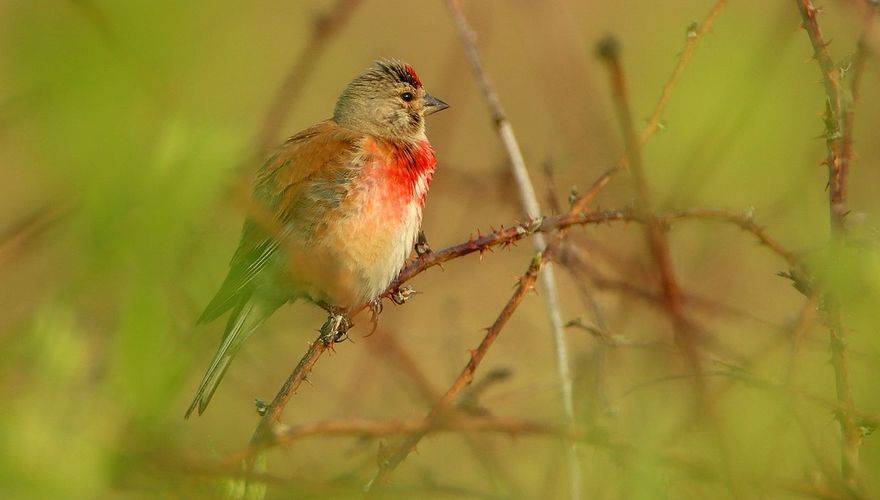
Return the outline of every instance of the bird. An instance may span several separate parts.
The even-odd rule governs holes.
[[[421,228],[422,210],[436,166],[435,153],[426,135],[425,117],[449,107],[447,103],[427,92],[413,67],[395,59],[380,59],[353,79],[339,95],[332,117],[289,137],[260,168],[254,181],[252,203],[242,227],[239,245],[230,262],[228,275],[196,323],[208,323],[229,312],[221,343],[184,418],[204,412],[241,344],[271,315],[283,305],[303,298],[341,316],[364,304],[376,304],[410,256]]]

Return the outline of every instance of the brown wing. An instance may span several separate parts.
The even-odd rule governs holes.
[[[314,126],[288,139],[264,165],[258,175],[254,191],[253,202],[243,227],[239,246],[230,263],[230,270],[220,289],[201,315],[199,322],[211,321],[243,300],[248,300],[263,285],[267,288],[274,288],[272,265],[279,261],[280,237],[307,239],[328,221],[327,214],[340,205],[347,195],[351,178],[359,172],[361,136],[328,120]]]

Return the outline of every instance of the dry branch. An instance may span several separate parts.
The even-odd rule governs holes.
[[[842,138],[844,133],[843,120],[842,84],[840,71],[827,50],[828,45],[817,22],[818,9],[813,5],[811,0],[795,0],[802,19],[802,26],[807,33],[814,52],[814,57],[821,71],[822,81],[826,99],[825,134],[827,149],[826,163],[829,170],[829,193],[831,222],[835,231],[842,231],[844,226],[846,186],[846,176],[848,172],[849,159],[842,156]]]
[[[445,4],[464,47],[475,77],[478,81],[491,114],[495,128],[505,148],[520,196],[522,207],[529,218],[537,218],[542,212],[537,196],[512,126],[507,117],[497,93],[482,63],[481,58],[476,42],[476,35],[464,14],[458,0],[446,0]],[[567,341],[565,335],[560,307],[557,282],[552,264],[547,266],[540,278],[544,291],[542,295],[550,321],[556,354],[556,361],[564,412],[569,425],[573,425],[575,421],[573,387]],[[574,499],[581,498],[580,461],[575,444],[571,442],[568,447],[569,496]],[[543,236],[539,234],[532,239],[537,252],[543,252],[547,245]]]
[[[488,329],[481,343],[472,353],[469,361],[451,386],[436,404],[425,420],[431,422],[444,417],[454,405],[453,403],[460,393],[473,381],[474,373],[481,361],[527,293],[532,290],[537,279],[538,274],[547,261],[543,252],[534,258],[527,271],[520,279],[512,296],[495,321]],[[378,472],[367,488],[371,489],[375,484],[384,485],[389,479],[391,474],[396,468],[409,454],[424,436],[425,431],[415,433],[407,439],[398,447],[380,461]]]
[[[489,234],[434,252],[423,255],[408,264],[385,294],[387,298],[406,283],[422,272],[446,262],[475,253],[484,253],[495,247],[510,245],[537,232],[549,233],[576,225],[608,223],[616,221],[641,221],[631,210],[605,210],[591,213],[571,213],[542,219],[497,230]],[[279,422],[283,408],[308,375],[320,356],[331,347],[321,340],[321,334],[309,347],[307,351],[266,411],[252,440],[254,449],[273,445],[272,427]],[[657,214],[655,218],[664,223],[674,220],[714,220],[733,224],[753,234],[772,251],[789,263],[797,264],[793,253],[767,234],[766,230],[755,223],[750,215],[721,210],[697,209]],[[552,245],[545,252],[555,251],[556,247]]]
[[[614,39],[609,37],[600,42],[598,49],[599,55],[608,68],[613,100],[623,136],[626,152],[626,157],[633,175],[636,191],[636,215],[645,222],[645,234],[650,252],[658,269],[663,297],[675,330],[676,342],[682,349],[693,371],[698,396],[701,400],[705,400],[705,389],[695,336],[695,331],[685,314],[682,296],[675,274],[664,229],[659,220],[653,215],[651,201],[642,163],[640,144],[635,131],[626,88],[625,77],[619,55],[619,43]]]
[[[852,65],[851,89],[844,90],[844,69],[835,63],[827,49],[828,43],[824,38],[817,19],[819,11],[810,0],[795,0],[802,20],[802,26],[806,31],[822,76],[822,82],[825,93],[825,135],[827,151],[825,162],[828,168],[829,208],[834,249],[839,251],[845,244],[845,228],[847,180],[853,149],[854,102],[857,97],[866,56],[864,43],[867,30],[872,24],[871,14],[862,35]],[[831,361],[834,372],[839,409],[836,416],[843,434],[841,449],[842,472],[850,495],[855,498],[866,496],[860,473],[860,450],[862,435],[856,420],[856,411],[849,374],[845,333],[840,306],[834,297],[823,295],[822,300],[830,337]]]
[[[647,121],[647,125],[640,135],[639,140],[640,145],[644,145],[661,128],[662,115],[684,70],[690,61],[699,43],[711,29],[717,17],[726,4],[728,0],[719,0],[712,9],[705,19],[694,28],[688,30],[687,39],[684,47],[669,78],[663,87],[660,98]],[[574,203],[575,212],[584,211],[592,201],[605,187],[614,175],[622,168],[626,166],[627,158],[625,154],[620,157],[615,166],[606,171],[596,180],[588,191],[577,199]]]

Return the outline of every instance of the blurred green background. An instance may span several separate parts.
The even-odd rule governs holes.
[[[320,309],[300,302],[277,312],[237,357],[205,416],[184,421],[183,414],[218,342],[223,321],[195,328],[194,321],[222,279],[238,238],[249,177],[258,164],[254,141],[291,65],[307,50],[315,57],[272,143],[330,115],[339,90],[376,57],[397,57],[414,65],[429,91],[452,105],[428,121],[439,164],[424,216],[424,228],[435,250],[523,217],[504,153],[442,2],[350,1],[351,13],[320,50],[309,44],[318,19],[332,10],[331,1],[1,0],[0,7],[0,495],[4,498],[184,498],[221,496],[226,486],[222,458],[245,447],[258,419],[252,399],[271,399],[324,320]],[[598,323],[581,290],[589,290],[611,334],[630,343],[610,348],[580,329],[568,329],[579,424],[629,445],[626,452],[585,444],[580,447],[583,484],[590,498],[784,498],[838,491],[840,442],[827,330],[817,313],[794,344],[792,336],[808,301],[778,274],[786,264],[737,228],[696,220],[675,224],[668,233],[688,313],[714,339],[706,353],[707,387],[719,418],[714,432],[693,416],[693,388],[666,315],[653,297],[657,290],[638,224],[622,224],[573,230],[570,248],[589,263],[579,274],[559,272],[564,319]],[[849,186],[851,245],[829,250],[822,87],[794,2],[738,1],[725,7],[676,87],[661,132],[643,150],[648,181],[660,209],[703,207],[750,211],[783,245],[800,252],[843,306],[855,406],[869,424],[880,414],[880,310],[880,256],[877,245],[880,210],[880,66],[869,58],[856,114],[855,155]],[[573,185],[585,189],[623,153],[604,70],[592,47],[607,32],[620,38],[635,117],[649,116],[686,40],[687,27],[707,14],[715,2],[469,0],[463,2],[494,82],[517,134],[542,200],[554,189],[563,207]],[[361,318],[352,339],[322,360],[283,416],[289,425],[344,418],[395,419],[420,417],[429,407],[408,374],[380,346],[394,338],[438,392],[450,385],[533,256],[530,241],[508,250],[458,260],[419,276],[412,284],[423,293],[402,307],[387,305],[374,338]],[[453,434],[430,435],[392,477],[391,496],[565,498],[565,447],[554,437]],[[528,296],[476,375],[504,368],[512,375],[481,393],[479,404],[493,414],[554,423],[564,422],[551,336],[541,298]],[[319,435],[268,454],[268,498],[356,496],[375,471],[380,441]],[[836,61],[852,55],[862,23],[849,2],[828,2],[819,18]],[[880,446],[870,434],[862,443],[861,470],[867,491],[880,495]],[[634,194],[627,174],[617,177],[594,204],[608,209],[632,205]],[[712,362],[717,355],[738,367]]]

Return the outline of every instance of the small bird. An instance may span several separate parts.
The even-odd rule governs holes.
[[[396,60],[379,60],[349,83],[337,101],[332,119],[323,121],[289,138],[265,163],[257,174],[253,194],[253,207],[244,223],[239,245],[231,261],[227,277],[197,322],[206,323],[231,310],[222,341],[186,415],[187,419],[196,408],[202,414],[239,347],[277,308],[300,297],[321,305],[331,311],[344,312],[367,303],[376,303],[401,269],[414,246],[421,227],[422,209],[436,165],[435,154],[426,136],[425,117],[448,107],[443,101],[427,93],[412,66]]]

